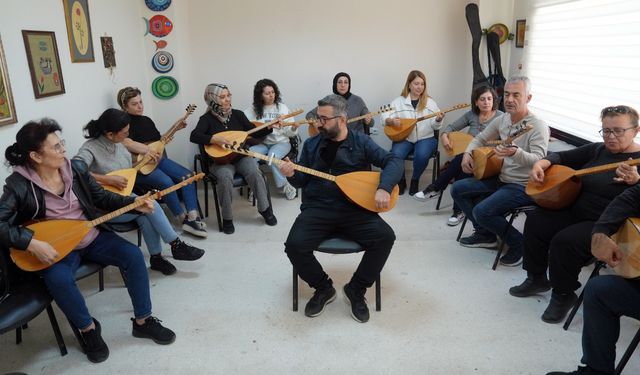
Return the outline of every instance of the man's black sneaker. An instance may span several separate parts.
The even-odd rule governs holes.
[[[500,264],[505,266],[509,266],[511,267],[516,266],[522,263],[522,249],[517,249],[513,248],[515,249],[509,249],[507,253],[504,255],[500,257]]]
[[[544,322],[549,323],[559,323],[564,321],[566,315],[573,306],[577,298],[576,294],[573,292],[562,294],[553,291],[550,302],[548,306],[544,312],[541,318]]]
[[[222,229],[225,234],[232,234],[235,232],[235,228],[232,220],[229,220],[223,219]]]
[[[106,344],[103,340],[101,336],[101,327],[99,322],[94,318],[93,321],[95,325],[95,329],[90,330],[85,332],[80,332],[83,340],[83,348],[87,357],[91,362],[96,363],[104,362],[109,356],[109,350]]]
[[[175,333],[169,329],[161,325],[161,320],[149,315],[145,320],[144,325],[138,325],[135,319],[131,317],[132,323],[132,336],[140,338],[149,338],[158,344],[165,345],[173,343],[176,337]]]
[[[316,289],[313,296],[307,303],[305,307],[305,315],[308,317],[314,317],[320,315],[323,311],[326,305],[330,303],[335,300],[336,296],[336,291],[334,287],[330,285],[330,286],[320,289]]]
[[[200,258],[204,255],[204,250],[195,247],[184,242],[178,238],[171,243],[171,251],[174,259],[179,260],[192,261],[196,260]]]
[[[263,217],[266,224],[270,226],[274,226],[277,224],[277,220],[273,213],[272,207],[270,205],[265,211],[259,212]]]
[[[165,275],[171,275],[176,273],[176,267],[173,265],[161,255],[157,254],[158,255],[150,255],[150,269],[158,271]]]
[[[370,317],[368,306],[367,306],[365,297],[364,297],[366,290],[365,288],[358,289],[354,288],[349,284],[346,284],[343,289],[345,300],[351,307],[351,316],[357,321],[361,323],[367,322]]]
[[[567,372],[550,372],[545,375],[607,375],[607,373],[595,370],[588,366],[583,366],[585,367],[578,367],[577,371]]]
[[[527,297],[535,295],[541,293],[545,292],[551,289],[550,284],[546,277],[538,277],[528,276],[521,284],[510,288],[509,291],[510,295],[517,297]]]
[[[497,247],[497,240],[495,235],[491,234],[482,234],[475,232],[470,236],[461,238],[459,242],[463,246],[468,247],[472,247],[477,248],[475,247],[487,248],[491,249]]]

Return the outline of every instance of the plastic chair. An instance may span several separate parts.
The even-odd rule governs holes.
[[[333,254],[351,254],[360,252],[365,250],[356,242],[340,238],[332,238],[322,242],[316,251]],[[293,287],[292,289],[293,311],[298,311],[298,275],[297,270],[293,266]],[[381,295],[380,276],[379,274],[375,282],[375,297],[376,311],[381,311]]]

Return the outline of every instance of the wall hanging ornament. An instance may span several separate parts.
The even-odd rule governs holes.
[[[173,56],[168,52],[164,51],[160,51],[155,53],[152,59],[151,65],[156,72],[161,73],[166,73],[172,70],[174,63]]]
[[[11,89],[5,56],[1,40],[0,41],[0,125],[4,125],[16,123],[18,121],[15,109],[14,101]]]
[[[178,92],[179,88],[177,81],[173,77],[167,76],[158,76],[152,83],[152,91],[155,96],[160,99],[167,100],[172,98],[176,96]]]
[[[168,42],[164,40],[160,40],[156,41],[154,39],[153,43],[154,41],[156,48],[156,52],[157,50],[165,48],[168,44]]]
[[[65,93],[65,89],[57,47],[56,40],[54,32],[26,30],[22,30],[22,33],[25,46],[34,93],[36,99]]]
[[[153,11],[157,11],[157,12],[166,10],[171,4],[171,0],[145,0],[145,3],[148,8]]]
[[[106,36],[100,37],[101,41],[102,51],[103,53],[104,67],[111,69],[116,67],[115,52],[112,37]]]
[[[64,11],[71,57],[71,62],[95,62],[91,31],[91,27],[88,6],[88,0],[63,0]]]
[[[149,19],[142,17],[146,24],[146,28],[145,36],[150,33],[157,37],[163,37],[167,35],[171,32],[173,27],[173,23],[166,17],[162,15],[156,15]]]
[[[509,31],[507,26],[501,23],[497,23],[490,26],[487,30],[487,34],[491,32],[493,32],[497,34],[499,38],[499,43],[501,44],[505,42],[509,37]]]

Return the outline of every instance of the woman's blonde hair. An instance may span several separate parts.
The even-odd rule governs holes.
[[[408,96],[410,92],[409,87],[411,82],[418,77],[424,80],[425,88],[422,94],[420,95],[418,104],[415,111],[423,111],[426,107],[429,96],[427,91],[427,82],[425,74],[420,71],[416,70],[412,70],[408,75],[403,89],[401,95],[401,96],[406,97]]]

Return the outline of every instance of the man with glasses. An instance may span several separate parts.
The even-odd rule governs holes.
[[[551,210],[539,208],[528,214],[524,229],[524,260],[523,267],[527,272],[527,277],[521,284],[510,288],[509,293],[516,297],[527,297],[548,291],[553,288],[549,304],[542,316],[542,320],[548,323],[558,323],[562,321],[577,299],[575,292],[581,285],[578,279],[581,268],[594,260],[591,251],[591,234],[594,224],[610,202],[629,187],[637,184],[640,178],[637,167],[626,164],[626,160],[640,158],[640,145],[634,141],[638,131],[638,114],[633,108],[626,106],[605,107],[601,112],[602,130],[603,142],[592,143],[571,150],[553,153],[535,163],[530,173],[532,183],[544,184],[545,172],[552,164],[564,165],[576,170],[614,163],[620,163],[616,168],[598,173],[586,175],[581,178],[581,192],[573,204],[563,210]],[[547,267],[549,274],[547,279]]]
[[[320,315],[326,305],[335,299],[336,291],[331,280],[315,257],[313,253],[324,240],[338,236],[358,242],[364,250],[364,255],[350,282],[343,287],[344,294],[351,307],[351,315],[357,321],[363,323],[369,320],[369,312],[364,296],[367,288],[371,287],[379,275],[388,257],[395,239],[394,231],[381,217],[354,204],[343,194],[334,182],[296,171],[293,164],[288,161],[279,167],[282,173],[295,188],[302,188],[301,212],[294,222],[285,244],[285,252],[302,279],[316,290],[305,308],[305,316],[312,317]],[[347,129],[347,101],[336,94],[327,96],[318,102],[316,126],[320,136],[309,138],[304,144],[298,164],[315,170],[333,175],[340,175],[357,171],[368,171],[370,163],[382,169],[379,186],[375,194],[376,207],[385,208],[389,205],[391,192],[403,173],[403,161],[380,147],[364,133]]]
[[[503,241],[508,245],[509,251],[500,258],[500,264],[508,266],[515,266],[521,263],[522,255],[522,234],[506,220],[505,214],[518,207],[529,205],[534,203],[525,192],[529,171],[532,165],[546,154],[549,137],[549,128],[543,121],[528,110],[528,104],[532,97],[530,80],[523,76],[513,76],[505,83],[504,94],[505,113],[489,123],[485,129],[474,138],[465,151],[461,165],[464,173],[473,173],[474,167],[472,151],[492,140],[499,139],[505,140],[520,133],[529,126],[531,129],[513,140],[512,144],[504,146],[500,145],[495,148],[495,155],[504,159],[498,176],[480,180],[472,177],[456,181],[453,185],[451,193],[454,200],[474,226],[474,234],[460,239],[460,245],[468,247],[496,248],[497,244],[497,236],[504,236]]]

